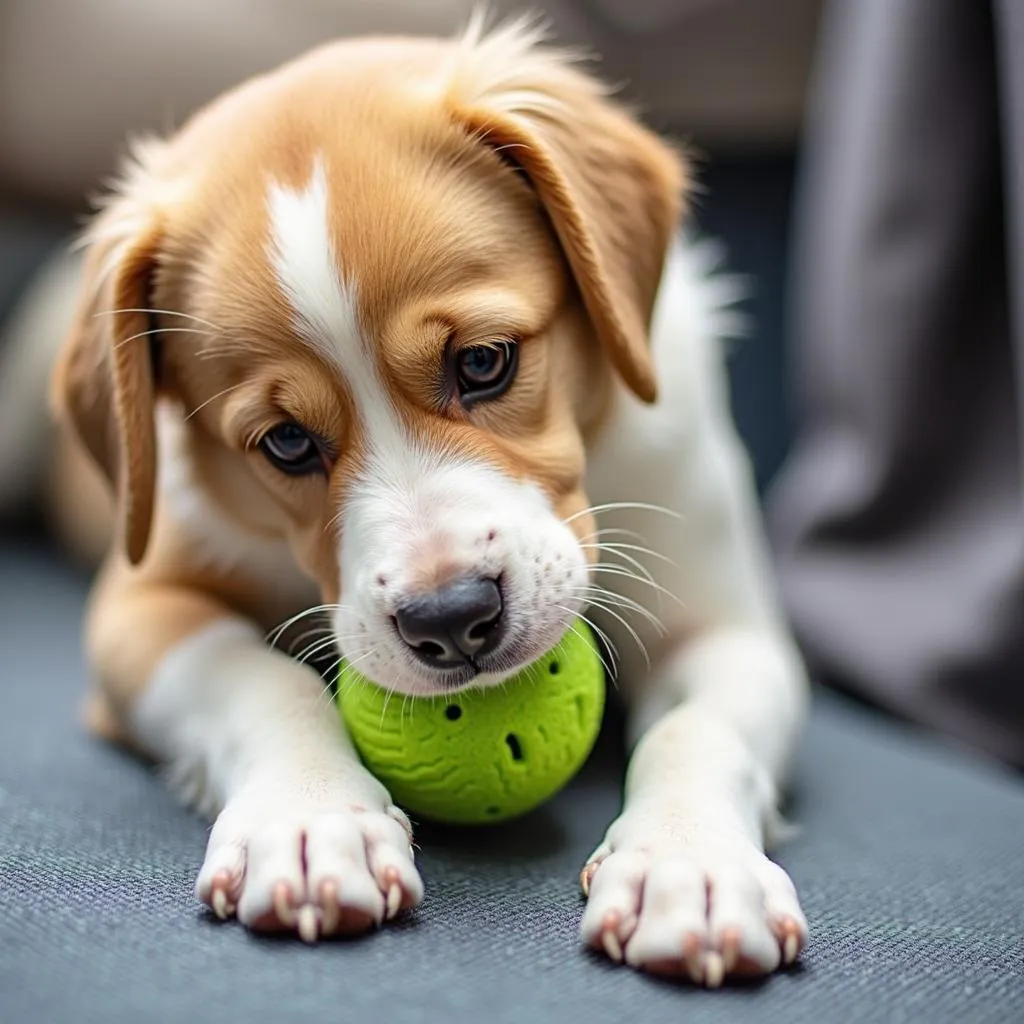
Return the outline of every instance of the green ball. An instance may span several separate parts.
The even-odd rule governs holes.
[[[337,703],[342,717],[365,765],[389,790],[395,802],[416,816],[448,824],[482,824],[508,820],[534,809],[562,789],[584,764],[597,738],[604,708],[605,686],[603,667],[592,634],[583,621],[577,621],[554,649],[500,685],[430,697],[409,698],[399,694],[390,695],[345,665],[340,672]]]

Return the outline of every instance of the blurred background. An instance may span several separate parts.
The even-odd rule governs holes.
[[[1024,5],[1014,0],[544,0],[527,5],[548,17],[557,40],[600,54],[597,71],[634,99],[653,128],[688,143],[697,156],[696,230],[724,242],[729,268],[747,279],[750,336],[732,348],[729,363],[735,417],[766,505],[785,601],[816,678],[1014,765],[1024,765],[1024,444],[1024,315]],[[44,350],[14,339],[56,337],[69,287],[39,281],[40,269],[64,249],[87,208],[86,199],[114,169],[128,133],[169,131],[224,88],[335,36],[368,33],[451,34],[464,25],[475,3],[464,0],[0,0],[0,525],[14,538],[44,530],[45,463],[35,445],[47,428],[42,398],[20,382],[41,372],[13,349]],[[492,0],[494,17],[522,12],[518,1]]]
[[[0,320],[9,311],[40,263],[66,236],[86,208],[85,200],[114,169],[128,132],[169,130],[222,90],[334,36],[365,33],[451,34],[463,26],[475,4],[470,0],[181,0],[170,4],[137,0],[0,0]],[[738,413],[763,485],[778,467],[786,446],[781,353],[781,306],[791,181],[819,14],[820,0],[551,0],[527,5],[501,0],[490,5],[495,17],[535,8],[549,17],[558,41],[581,45],[601,56],[597,70],[639,102],[652,126],[693,143],[703,164],[695,212],[700,229],[725,240],[733,269],[749,277],[754,336],[733,359]]]

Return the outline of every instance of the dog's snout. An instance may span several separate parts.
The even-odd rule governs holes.
[[[501,589],[497,581],[487,578],[467,578],[458,580],[439,589],[416,595],[396,609],[395,622],[399,633],[405,643],[420,660],[429,665],[440,668],[461,665],[495,648],[501,636],[503,602]]]

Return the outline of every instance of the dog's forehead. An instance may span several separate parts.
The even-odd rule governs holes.
[[[273,271],[274,282],[286,300],[292,327],[303,341],[314,349],[329,363],[338,364],[342,370],[365,354],[360,317],[355,298],[355,282],[340,266],[332,230],[327,178],[323,160],[317,157],[306,184],[296,188],[272,180],[267,191],[268,235],[266,256]]]
[[[532,294],[560,288],[560,256],[536,196],[525,180],[454,120],[438,95],[410,86],[392,65],[399,56],[437,66],[437,54],[393,46],[384,54],[362,54],[365,75],[350,74],[340,52],[302,63],[293,73],[253,83],[208,112],[178,137],[174,156],[193,186],[190,199],[172,225],[174,256],[190,303],[264,356],[291,349],[293,340],[318,346],[346,344],[357,325],[371,344],[387,347],[388,326],[398,312],[452,296],[468,285],[505,283],[512,274],[527,275]]]
[[[425,103],[416,113],[380,97],[351,105],[334,104],[331,117],[293,107],[272,117],[262,110],[224,125],[223,135],[205,130],[209,151],[191,142],[203,171],[188,217],[175,231],[182,271],[166,278],[187,291],[189,306],[223,329],[210,347],[223,346],[222,365],[271,380],[302,365],[304,374],[320,372],[308,356],[332,371],[323,380],[340,395],[360,442],[387,447],[398,437],[397,418],[410,426],[426,403],[426,376],[437,363],[448,333],[462,326],[464,336],[487,337],[489,332],[529,336],[548,323],[566,294],[567,281],[558,245],[528,184],[477,140],[450,123],[443,112]]]
[[[293,334],[342,375],[368,432],[378,444],[388,437],[392,446],[401,433],[389,409],[389,404],[357,297],[358,286],[355,270],[346,271],[338,256],[338,244],[331,214],[330,186],[324,160],[317,155],[307,181],[297,188],[274,182],[269,185],[267,202],[269,223],[267,258],[273,270],[274,281],[287,303]]]
[[[261,253],[276,297],[283,299],[288,328],[330,361],[347,363],[359,340],[380,349],[399,313],[443,306],[465,290],[500,286],[525,293],[526,301],[544,304],[558,282],[556,250],[530,190],[467,139],[443,137],[382,144],[379,138],[364,146],[312,148],[303,171],[280,174],[268,169],[263,180]]]

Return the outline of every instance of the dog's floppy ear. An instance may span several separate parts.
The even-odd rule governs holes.
[[[159,259],[161,232],[159,213],[139,203],[135,196],[124,194],[114,199],[95,221],[86,237],[88,248],[84,269],[83,289],[74,322],[54,371],[52,397],[57,417],[67,421],[116,490],[121,540],[131,564],[138,564],[145,554],[150,532],[155,497],[156,449],[154,414],[154,371],[150,341],[151,280]]]
[[[598,337],[619,374],[638,397],[651,403],[656,397],[656,382],[648,344],[648,330],[668,244],[681,212],[685,178],[681,157],[609,98],[597,82],[575,69],[565,54],[538,46],[543,33],[521,21],[484,35],[475,21],[457,50],[456,63],[446,100],[450,114],[474,136],[525,173],[544,207],[565,254]]]

